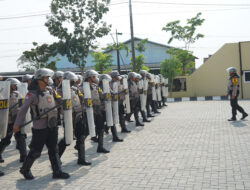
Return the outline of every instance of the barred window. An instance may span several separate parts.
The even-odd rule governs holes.
[[[244,82],[250,82],[250,71],[245,71],[244,74]]]

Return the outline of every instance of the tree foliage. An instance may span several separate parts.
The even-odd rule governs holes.
[[[180,67],[182,71],[181,75],[183,76],[190,75],[193,71],[195,68],[195,56],[193,56],[192,52],[191,52],[187,50],[178,49],[174,49],[170,52],[173,53],[176,57],[181,63]]]
[[[174,21],[167,23],[165,27],[164,27],[161,29],[172,34],[168,42],[169,44],[175,39],[181,41],[183,41],[185,46],[185,49],[189,49],[190,45],[191,44],[195,43],[199,38],[203,38],[204,36],[204,35],[199,33],[197,34],[195,33],[197,29],[197,27],[202,25],[205,20],[205,19],[200,18],[201,14],[202,13],[198,13],[196,16],[190,19],[187,19],[187,25],[183,26],[180,25],[180,20]]]
[[[29,51],[24,51],[22,55],[17,61],[18,63],[18,67],[23,70],[28,71],[34,71],[40,68],[44,68],[44,67],[56,70],[56,63],[59,59],[57,58],[52,60],[49,58],[56,56],[56,45],[54,44],[50,45],[46,44],[43,44],[39,46],[36,42],[33,42],[33,44],[34,48],[33,48]]]
[[[115,43],[112,43],[114,44],[108,44],[106,48],[104,48],[104,50],[109,51],[120,50],[118,51],[123,50],[127,51],[126,52],[126,56],[128,56],[129,49],[127,45],[122,43],[117,43],[119,44]]]
[[[96,48],[96,39],[104,36],[108,34],[110,30],[111,26],[103,21],[103,15],[109,11],[108,6],[111,0],[52,0],[51,5],[51,15],[47,17],[47,22],[45,23],[51,35],[55,36],[59,39],[58,46],[58,52],[62,55],[66,55],[69,61],[78,66],[81,70],[83,72],[85,65],[85,59],[88,55],[90,50]]]
[[[136,56],[135,56],[136,72],[139,72],[141,70],[145,70],[149,71],[149,67],[148,67],[144,65],[145,63],[145,57],[142,53],[146,50],[146,46],[144,45],[149,41],[146,39],[144,39],[140,41],[136,44],[135,49],[136,50],[139,52],[140,52],[140,54]],[[132,62],[129,64],[132,65]],[[132,61],[132,58],[131,59]]]
[[[174,78],[182,73],[181,65],[182,65],[181,61],[177,58],[176,54],[175,49],[171,48],[167,50],[167,52],[170,56],[171,57],[166,59],[161,63],[160,64],[160,71],[162,75],[166,78],[168,78],[170,87],[170,92],[172,92],[173,82]]]
[[[101,52],[93,52],[92,55],[94,59],[93,62],[97,64],[94,65],[95,70],[100,72],[100,74],[102,74],[106,73],[110,71],[112,71],[112,69],[110,68],[112,65],[112,55],[103,53]]]

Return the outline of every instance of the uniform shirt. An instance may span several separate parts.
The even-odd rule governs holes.
[[[90,86],[91,91],[91,95],[93,104],[94,111],[96,114],[100,114],[101,112],[101,111],[105,110],[104,103],[104,96],[103,92],[99,86],[98,88],[98,85],[94,83]]]
[[[31,104],[32,105],[38,105],[38,92],[36,91],[29,91],[29,92],[26,96],[22,105],[19,112],[18,111],[17,117],[15,121],[15,125],[21,127],[19,126],[23,125],[25,120],[26,114]],[[39,120],[34,120],[33,123],[33,128],[36,129],[42,129],[47,128],[48,119],[47,118],[43,118]]]
[[[149,82],[148,85],[148,95],[151,95],[152,93],[152,84],[153,86],[152,82]]]
[[[36,129],[44,129],[48,127],[48,117],[54,117],[56,114],[57,116],[57,110],[55,109],[47,114],[47,117],[45,114],[42,119],[37,120],[33,117],[38,114],[37,112],[44,111],[46,110],[39,110],[39,98],[44,97],[43,101],[46,101],[47,106],[51,106],[47,108],[49,109],[55,106],[52,105],[55,105],[59,98],[62,98],[54,91],[49,91],[47,88],[44,92],[36,90],[30,90],[27,94],[21,107],[19,112],[18,113],[15,121],[15,125],[21,127],[21,125],[23,125],[25,120],[26,114],[30,106],[34,108],[35,108],[36,106],[37,110],[36,113],[32,113],[35,115],[32,115],[33,123],[33,128]],[[45,92],[48,95],[43,96]]]
[[[230,94],[232,96],[236,96],[239,91],[240,86],[239,83],[239,79],[240,79],[238,75],[237,74],[235,75],[230,77],[228,81],[227,91],[229,95]]]
[[[110,90],[112,94],[112,101],[118,101],[119,97],[119,82],[118,81],[113,81],[113,79],[110,83]],[[115,93],[113,89],[114,85],[115,82],[117,82],[118,92]],[[116,98],[118,99],[115,99]]]
[[[134,81],[128,80],[128,84],[129,92],[130,100],[132,100],[139,97],[139,90],[137,85]]]
[[[118,99],[121,104],[125,99],[126,92],[125,91],[124,86],[122,82],[118,82],[118,92],[119,96],[117,97],[120,99]]]

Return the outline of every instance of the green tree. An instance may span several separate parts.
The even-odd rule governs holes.
[[[29,51],[24,51],[22,55],[17,61],[18,63],[18,67],[26,71],[34,71],[40,68],[44,68],[44,67],[56,70],[56,63],[59,59],[57,58],[52,60],[49,58],[56,56],[56,48],[54,44],[50,45],[46,44],[43,44],[39,46],[36,42],[33,42],[33,44],[34,48],[33,48]]]
[[[144,39],[140,41],[136,44],[135,49],[136,50],[140,53],[139,55],[135,56],[136,72],[139,72],[141,70],[145,70],[149,71],[149,67],[148,67],[144,65],[145,63],[145,57],[142,53],[146,50],[146,46],[144,45],[149,41],[146,39]],[[132,65],[132,62],[129,64]],[[131,60],[133,59],[131,58],[130,58]]]
[[[112,55],[103,53],[101,52],[93,52],[92,55],[94,59],[93,62],[97,64],[94,65],[95,70],[99,71],[102,74],[112,71],[112,69],[110,68],[112,65]]]
[[[108,6],[111,0],[52,0],[51,5],[51,15],[47,17],[47,21],[45,24],[49,31],[51,35],[56,37],[59,39],[58,46],[58,52],[62,55],[66,55],[69,61],[78,66],[83,73],[84,69],[86,60],[85,59],[88,55],[91,49],[96,49],[96,39],[104,36],[108,34],[110,30],[111,26],[103,21],[103,15],[109,11]]]
[[[195,43],[199,38],[203,38],[204,36],[204,35],[199,33],[197,34],[195,33],[197,29],[197,27],[202,25],[205,20],[200,18],[201,14],[202,13],[198,13],[196,16],[190,19],[187,19],[187,25],[183,26],[180,25],[180,20],[175,21],[167,23],[165,27],[164,27],[161,29],[172,34],[168,42],[169,44],[175,39],[184,42],[185,48],[186,49],[188,50],[191,44]]]
[[[188,51],[189,50],[176,49],[174,50],[173,51],[174,55],[175,53],[176,58],[180,60],[181,64],[181,66],[180,64],[182,72],[181,75],[183,76],[190,75],[193,70],[194,70],[195,66],[195,56],[192,55],[192,52]]]
[[[172,49],[168,49],[167,52],[170,56],[171,57],[166,59],[161,63],[160,64],[160,71],[162,75],[166,78],[168,78],[170,87],[170,97],[172,97],[172,93],[173,83],[174,78],[182,73],[182,71],[181,67],[182,63],[180,61],[177,57],[175,51],[175,49],[171,48]]]
[[[126,56],[128,56],[129,49],[127,45],[122,43],[117,43],[119,44],[115,43],[112,43],[114,44],[108,44],[106,48],[104,48],[104,50],[109,51],[120,50],[118,51],[123,50],[127,51],[126,52]]]

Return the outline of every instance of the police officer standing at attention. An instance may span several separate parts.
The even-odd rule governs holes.
[[[56,120],[57,116],[57,110],[54,96],[53,92],[49,91],[47,87],[49,81],[49,77],[52,77],[53,71],[49,69],[43,68],[36,71],[34,79],[28,88],[29,92],[26,96],[21,108],[17,116],[14,126],[13,130],[16,134],[23,126],[28,108],[31,107],[31,113],[33,121],[31,148],[20,170],[20,172],[27,180],[35,179],[30,170],[35,160],[40,157],[44,145],[46,145],[48,149],[48,153],[52,168],[53,172],[53,178],[66,179],[70,177],[69,174],[62,172],[61,168],[60,159],[58,153],[57,145],[58,137],[58,129]]]
[[[23,84],[24,83],[28,83],[28,87],[31,83],[32,77],[32,75],[27,74],[23,76],[22,79]]]
[[[121,76],[118,88],[119,97],[118,95],[119,112],[119,122],[122,130],[120,131],[123,133],[128,133],[132,132],[128,130],[126,126],[125,117],[125,109],[124,104],[126,92],[124,88],[123,79],[126,76],[123,76],[125,75]]]
[[[155,116],[151,114],[150,107],[151,106],[153,101],[152,96],[152,88],[151,75],[150,73],[146,73],[146,77],[149,82],[148,83],[147,99],[146,106],[147,113],[147,117],[153,117]]]
[[[53,87],[56,91],[58,88],[61,88],[63,78],[64,72],[60,71],[56,71],[52,77],[52,78],[54,82]]]
[[[242,112],[242,116],[241,120],[245,119],[248,115],[241,106],[238,105],[238,98],[240,87],[239,82],[240,78],[237,72],[236,68],[232,67],[231,67],[226,70],[230,73],[229,74],[230,77],[228,81],[227,92],[228,92],[227,97],[229,94],[230,98],[230,101],[232,109],[232,118],[228,119],[228,121],[234,121],[238,119],[236,119],[237,109],[241,114]]]
[[[129,121],[132,114],[133,112],[136,122],[136,126],[144,126],[144,124],[139,121],[139,118],[138,113],[140,109],[139,88],[138,90],[137,82],[139,81],[138,74],[134,72],[130,72],[128,75],[128,81],[129,95],[130,99],[131,113],[126,115],[127,120]]]
[[[115,82],[118,82],[118,94],[119,92],[119,82],[121,77],[120,76],[119,72],[117,71],[113,71],[111,74],[112,79],[110,83],[111,90],[113,90],[113,86]],[[113,125],[112,127],[111,125],[111,130],[113,137],[113,141],[116,142],[122,142],[123,140],[119,138],[117,133],[117,129],[115,125]],[[118,96],[118,107],[119,105],[119,94]],[[124,98],[125,100],[125,97]],[[120,116],[120,113],[119,114]]]
[[[104,124],[105,120],[104,117],[105,113],[105,109],[101,101],[101,99],[104,100],[104,95],[102,91],[98,86],[99,82],[98,76],[99,74],[94,70],[87,70],[85,74],[85,81],[90,83],[91,95],[93,103],[94,114],[94,118],[96,127],[96,132],[98,137],[97,142],[98,140],[98,145],[97,152],[100,153],[108,153],[111,152],[107,150],[103,147],[104,135]]]
[[[20,102],[21,98],[19,93],[17,90],[17,85],[21,82],[15,78],[10,78],[6,80],[11,82],[10,91],[10,107],[8,121],[8,126],[7,133],[6,137],[1,140],[0,145],[0,162],[4,162],[4,160],[2,158],[2,154],[7,146],[11,143],[11,139],[13,134],[13,127],[17,114],[20,109],[22,102]],[[20,162],[24,162],[25,159],[27,155],[26,147],[26,143],[25,138],[26,140],[26,136],[25,134],[21,134],[21,132],[20,131],[15,134],[15,138],[17,143],[20,154]]]
[[[140,106],[140,111],[143,118],[143,122],[150,122],[152,121],[148,120],[146,114],[144,110],[142,110],[142,106]],[[142,77],[138,80],[142,81],[142,85],[144,83],[144,79],[146,79],[146,77],[147,71],[143,70],[142,70],[139,72],[141,76]],[[141,92],[139,93],[144,93],[144,87]],[[147,92],[148,88],[146,91],[146,94],[145,94],[147,97]]]

